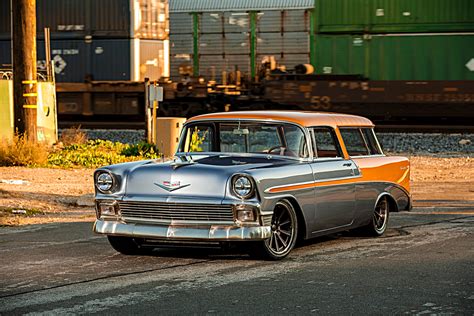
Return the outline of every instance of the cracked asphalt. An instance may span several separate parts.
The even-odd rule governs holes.
[[[92,222],[34,225],[15,228],[0,228],[0,315],[28,314],[35,315],[78,314],[170,314],[174,315],[191,314],[351,314],[474,315],[474,205],[469,203],[454,208],[419,207],[410,212],[392,213],[387,234],[381,238],[367,238],[348,233],[334,235],[305,242],[292,252],[288,258],[279,262],[256,261],[237,251],[224,251],[212,249],[158,249],[146,256],[126,256],[116,253],[108,244],[106,238],[91,233]]]

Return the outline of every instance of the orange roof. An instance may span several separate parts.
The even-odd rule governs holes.
[[[248,119],[269,120],[293,122],[303,126],[329,126],[333,127],[340,126],[375,126],[369,119],[359,116],[347,114],[323,112],[297,111],[237,111],[235,112],[229,112],[213,113],[195,116],[189,119],[188,122],[202,120],[213,119],[211,120],[230,119]]]

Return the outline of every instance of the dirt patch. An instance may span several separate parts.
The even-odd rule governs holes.
[[[474,212],[474,158],[470,157],[431,157],[416,156],[410,157],[411,167],[411,189],[415,207],[458,207],[469,208]]]
[[[92,221],[95,215],[93,204],[93,169],[75,169],[71,170],[39,168],[11,167],[0,167],[0,225],[15,225],[69,221]]]
[[[0,167],[0,225],[17,225],[55,222],[78,221],[93,221],[95,217],[93,202],[93,169],[72,169],[74,170],[17,167]],[[428,207],[460,207],[474,210],[474,158],[466,157],[439,157],[411,156],[411,177],[412,195],[414,199],[414,206],[419,208]]]

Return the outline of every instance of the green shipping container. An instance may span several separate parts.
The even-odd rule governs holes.
[[[315,0],[315,31],[322,33],[395,33],[408,32],[412,33],[421,32],[461,32],[474,30],[474,0],[469,0]]]
[[[316,56],[316,73],[347,74],[361,74],[371,80],[474,80],[474,34],[468,35],[462,34],[456,35],[452,34],[448,35],[435,34],[431,35],[406,34],[404,35],[321,35],[315,36]]]

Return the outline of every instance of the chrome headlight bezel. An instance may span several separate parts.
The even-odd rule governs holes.
[[[105,194],[108,194],[112,192],[115,186],[116,182],[115,178],[110,172],[106,171],[101,171],[96,174],[95,181],[95,185],[98,191]]]
[[[237,174],[232,176],[231,185],[231,189],[233,194],[237,197],[241,199],[247,199],[252,198],[255,194],[255,185],[254,181],[250,176],[243,174]]]

